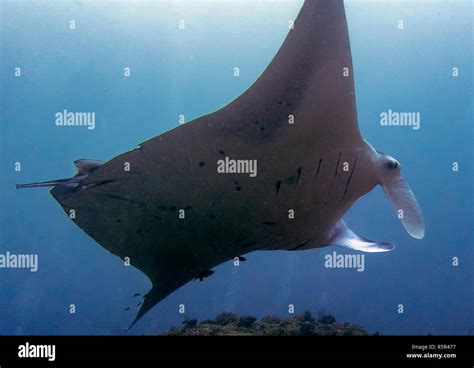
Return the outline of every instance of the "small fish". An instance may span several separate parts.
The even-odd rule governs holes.
[[[135,297],[142,295],[139,293],[136,293],[132,296]]]
[[[128,307],[123,310],[126,311],[130,310],[130,307]]]
[[[210,270],[207,270],[200,272],[198,276],[193,280],[195,280],[200,279],[198,280],[202,282],[204,278],[206,278],[214,274],[214,271]]]

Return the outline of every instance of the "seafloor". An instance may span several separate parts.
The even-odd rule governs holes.
[[[334,317],[330,315],[323,315],[316,319],[312,316],[310,312],[306,312],[299,316],[295,316],[284,319],[273,316],[268,316],[258,320],[254,317],[248,316],[242,316],[232,313],[224,313],[220,314],[213,320],[206,320],[199,323],[194,319],[186,319],[181,327],[174,327],[162,335],[212,335],[216,336],[221,335],[261,335],[284,336],[322,336],[335,335],[340,336],[363,335],[370,335],[363,327],[346,323],[337,323]]]

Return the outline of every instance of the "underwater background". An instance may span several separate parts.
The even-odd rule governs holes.
[[[45,188],[17,191],[14,184],[69,177],[76,173],[72,162],[79,158],[108,160],[177,125],[181,113],[189,121],[224,106],[248,88],[266,68],[287,36],[289,21],[295,19],[304,1],[128,1],[110,2],[88,1],[0,1],[0,252],[39,254],[38,272],[21,269],[0,269],[0,334],[156,334],[179,324],[186,318],[208,319],[225,310],[260,317],[272,314],[288,318],[288,304],[295,305],[295,313],[328,311],[339,320],[362,325],[369,331],[385,334],[474,334],[474,316],[472,50],[472,1],[345,1],[354,67],[359,124],[364,138],[376,148],[395,157],[403,165],[403,176],[408,180],[424,213],[427,233],[422,241],[411,238],[405,231],[380,186],[359,200],[343,218],[351,229],[368,238],[396,243],[393,252],[365,255],[365,270],[324,268],[324,256],[334,251],[342,254],[348,251],[334,247],[297,252],[274,251],[252,253],[236,268],[231,261],[217,267],[212,277],[185,285],[157,305],[133,329],[126,331],[138,311],[135,293],[145,294],[151,285],[145,276],[97,244],[70,220]],[[55,113],[63,110],[96,112],[96,128],[55,126]],[[421,113],[421,128],[380,126],[380,113],[390,110]],[[186,306],[185,314],[177,313],[180,303]],[[132,71],[130,77],[123,76],[126,66]],[[185,30],[179,29],[179,20],[185,20]],[[240,77],[234,77],[234,67],[240,68]],[[15,76],[16,67],[21,67],[21,77]],[[75,304],[76,313],[70,314],[70,304]],[[21,171],[15,171],[15,162],[21,163]],[[459,171],[453,171],[453,162],[458,162]],[[453,67],[460,72],[453,77]],[[402,303],[405,313],[398,313]]]

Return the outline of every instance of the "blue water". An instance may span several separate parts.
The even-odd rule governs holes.
[[[102,248],[70,221],[45,189],[17,191],[13,184],[67,177],[74,174],[73,160],[84,157],[106,160],[176,126],[181,113],[189,121],[227,104],[254,82],[272,59],[288,32],[288,21],[296,17],[303,3],[299,0],[282,2],[115,2],[0,2],[0,168],[0,252],[39,254],[39,270],[0,269],[0,334],[122,334],[138,312],[131,295],[147,292],[151,285],[145,276]],[[374,147],[397,158],[425,214],[426,238],[420,241],[408,237],[380,187],[359,200],[344,217],[349,226],[366,237],[396,243],[396,249],[386,254],[367,254],[365,272],[324,268],[324,255],[337,249],[330,248],[305,251],[253,253],[239,268],[225,262],[207,281],[189,283],[159,303],[128,334],[155,334],[179,323],[186,317],[208,319],[225,310],[262,317],[271,314],[288,317],[288,304],[295,305],[295,312],[327,310],[339,320],[364,325],[369,331],[387,334],[467,334],[474,326],[473,180],[472,57],[472,6],[470,1],[385,2],[345,1],[354,63],[359,123],[364,136]],[[96,129],[56,127],[53,114],[64,110],[96,112]],[[379,114],[388,110],[421,112],[421,129],[380,127]],[[186,315],[178,314],[178,304],[186,305]],[[178,20],[185,19],[186,30],[178,30]],[[124,67],[131,67],[131,78],[123,77]],[[233,67],[240,67],[240,78],[233,77]],[[453,161],[459,162],[459,172],[451,171]],[[69,20],[76,20],[76,30],[69,29]],[[452,67],[459,67],[459,77],[452,76]],[[15,67],[21,67],[21,77],[14,77]],[[14,171],[15,162],[21,162],[21,172]],[[404,314],[397,313],[398,304],[404,304]],[[76,305],[76,314],[69,313],[70,304]],[[399,19],[404,21],[404,30],[397,29]],[[459,266],[452,266],[453,257],[459,257]]]

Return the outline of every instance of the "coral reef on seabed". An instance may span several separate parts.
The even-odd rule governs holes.
[[[189,335],[208,335],[249,335],[292,336],[325,336],[334,335],[341,336],[364,335],[370,335],[363,327],[346,323],[337,323],[333,316],[326,314],[315,319],[310,312],[306,312],[299,316],[295,316],[284,319],[281,319],[275,316],[268,316],[258,320],[254,317],[250,316],[243,316],[236,314],[227,312],[218,315],[214,320],[206,320],[199,323],[194,319],[186,319],[181,327],[174,327],[162,335]]]

